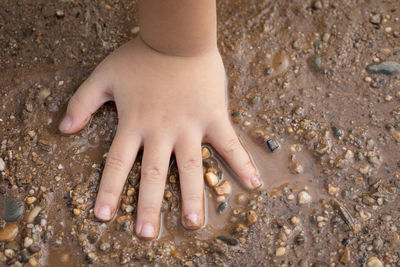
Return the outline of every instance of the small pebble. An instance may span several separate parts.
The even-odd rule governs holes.
[[[279,247],[276,249],[276,253],[275,254],[277,257],[281,257],[285,255],[286,253],[286,248],[284,247]]]
[[[27,222],[32,224],[35,219],[39,214],[42,209],[43,208],[39,206],[35,206],[31,211],[27,217]]]
[[[226,209],[228,205],[227,202],[223,202],[219,204],[216,209],[217,213],[220,214]]]
[[[312,6],[313,8],[319,10],[317,9],[322,9],[322,5],[321,1],[315,1]]]
[[[203,147],[202,150],[202,158],[205,159],[210,157],[211,156],[211,152],[210,151],[207,147]]]
[[[210,187],[213,187],[217,185],[219,181],[219,179],[217,175],[215,173],[211,172],[207,172],[205,175],[207,185]]]
[[[4,161],[1,157],[0,159],[0,171],[4,171],[6,166]]]
[[[75,216],[79,216],[81,214],[81,210],[77,208],[75,208],[73,209],[73,213]]]
[[[216,195],[220,196],[223,195],[228,195],[230,194],[232,190],[231,186],[229,182],[225,180],[219,185],[214,187],[214,192],[215,190]]]
[[[105,251],[109,250],[111,246],[110,245],[109,243],[102,243],[99,248],[100,248],[101,251]]]
[[[381,14],[376,14],[372,16],[371,15],[370,20],[369,18],[370,23],[375,24],[377,25],[381,23]]]
[[[25,237],[24,242],[23,244],[25,248],[26,248],[30,247],[33,243],[33,239],[29,237]]]
[[[247,213],[247,221],[251,224],[256,222],[257,220],[257,215],[255,211],[253,210],[249,210]]]
[[[378,64],[372,64],[368,66],[367,65],[367,70],[369,73],[376,74],[383,74],[391,76],[399,72],[400,70],[400,63],[392,61],[385,61]]]
[[[0,231],[0,242],[8,242],[14,240],[18,233],[18,225],[14,224],[8,224],[6,227],[1,230]]]
[[[230,236],[218,236],[217,239],[225,243],[226,244],[231,246],[235,246],[239,244],[239,241],[237,239]]]
[[[4,199],[0,200],[0,214],[3,219],[7,222],[14,222],[14,221],[18,220],[23,213],[24,209],[24,205],[22,202],[10,197],[5,197]]]
[[[272,152],[273,152],[279,148],[279,144],[274,140],[270,139],[271,140],[267,140],[266,145],[268,149]]]
[[[383,263],[376,257],[372,256],[374,257],[370,257],[367,262],[367,266],[370,267],[384,267]]]
[[[300,191],[298,195],[298,203],[301,204],[306,204],[310,203],[312,198],[311,197],[309,193],[305,191]]]
[[[33,203],[37,200],[37,198],[33,196],[29,196],[31,197],[27,197],[25,200],[25,202],[29,205]]]
[[[33,244],[29,246],[28,250],[33,254],[39,252],[41,249],[40,245],[39,245],[35,243],[33,243]]]
[[[330,33],[324,33],[322,39],[326,44],[329,40],[330,38]]]
[[[246,199],[246,196],[243,194],[241,193],[237,195],[236,200],[237,204],[241,204],[245,203]]]

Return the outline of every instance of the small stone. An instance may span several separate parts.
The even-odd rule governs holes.
[[[37,199],[36,197],[32,196],[28,197],[25,199],[25,202],[29,205],[34,203]]]
[[[30,247],[33,243],[33,239],[29,237],[25,237],[24,242],[23,244],[25,248],[26,248]]]
[[[322,60],[321,56],[317,55],[310,57],[310,59],[309,64],[312,70],[316,73],[320,73],[322,70],[321,65],[322,67]]]
[[[38,264],[38,263],[35,257],[30,257],[28,261],[31,266],[37,266]]]
[[[328,152],[330,148],[329,144],[325,143],[318,143],[315,148],[314,151],[320,155],[324,155],[325,154]]]
[[[380,219],[383,221],[388,222],[392,220],[392,216],[388,214],[385,214],[381,215]]]
[[[249,210],[247,213],[247,221],[251,224],[256,222],[257,220],[257,215],[255,211],[253,210]]]
[[[108,243],[102,243],[99,248],[100,248],[101,251],[106,251],[110,249],[111,245]]]
[[[297,225],[300,221],[298,217],[294,216],[293,217],[292,216],[290,220],[293,225]]]
[[[125,208],[125,212],[130,213],[132,213],[134,209],[135,208],[131,205],[126,205]],[[169,190],[168,192],[172,194]]]
[[[393,100],[393,97],[390,95],[386,95],[384,99],[385,99],[386,102],[389,102]]]
[[[311,197],[309,193],[305,191],[300,191],[298,195],[298,203],[301,204],[306,204],[310,203],[312,198]]]
[[[166,191],[164,198],[168,200],[169,199],[171,198],[173,194],[172,193],[169,189],[168,191]]]
[[[347,264],[349,262],[350,258],[350,251],[348,247],[346,246],[342,255],[340,259],[340,262],[344,264]]]
[[[2,200],[0,200],[0,214],[3,219],[7,222],[13,222],[17,220],[23,213],[24,209],[24,205],[22,202],[10,197],[6,197]]]
[[[391,33],[392,31],[392,27],[385,27],[385,29],[384,29],[386,33]]]
[[[0,231],[0,242],[8,242],[14,240],[18,233],[18,225],[14,224],[8,224],[6,227],[1,230]]]
[[[271,140],[267,140],[266,143],[267,148],[272,152],[273,152],[279,148],[279,144],[274,140],[270,139]]]
[[[214,187],[214,189],[215,193],[219,196],[224,195],[228,195],[230,194],[232,190],[231,186],[229,182],[225,180],[219,185]]]
[[[28,250],[33,254],[39,252],[41,249],[40,245],[36,244],[38,243],[33,243],[33,244],[29,246]]]
[[[207,172],[205,175],[207,185],[210,187],[213,187],[217,185],[219,181],[219,179],[217,175],[215,173],[211,172]]]
[[[364,81],[368,83],[372,82],[372,78],[368,76],[367,75],[364,79]]]
[[[344,134],[343,130],[337,127],[333,126],[332,129],[334,136],[338,137],[342,137]]]
[[[4,160],[1,158],[0,159],[0,171],[4,171],[6,167]]]
[[[372,256],[374,257],[370,257],[367,262],[367,266],[370,267],[384,267],[383,263],[376,257]]]
[[[51,92],[49,88],[44,87],[40,89],[39,94],[39,96],[38,94],[40,100],[43,101],[52,94],[51,93]]]
[[[205,159],[210,157],[211,156],[211,152],[210,151],[207,147],[203,147],[202,150],[202,158]]]
[[[15,255],[15,251],[12,249],[5,249],[4,251],[4,255],[8,258],[13,258]]]
[[[79,216],[81,214],[81,210],[77,208],[75,208],[73,209],[73,213],[75,216]]]
[[[286,248],[284,247],[278,247],[276,250],[275,254],[277,257],[281,257],[285,255],[286,253]]]
[[[323,42],[327,43],[329,41],[330,37],[330,33],[324,33],[322,38]]]
[[[368,173],[370,170],[370,166],[369,164],[365,164],[361,166],[360,165],[359,172],[362,174],[368,174]]]
[[[131,29],[131,33],[134,35],[138,34],[140,30],[140,27],[138,26],[136,26]]]
[[[32,224],[35,219],[39,214],[42,209],[43,208],[39,206],[35,206],[31,211],[27,217],[27,222]]]
[[[395,140],[396,140],[396,142],[400,143],[400,130],[398,130],[393,127],[390,129],[390,132]]]
[[[217,160],[211,157],[204,159],[203,162],[203,166],[208,169],[211,168],[218,168],[218,164]]]
[[[220,214],[226,209],[228,205],[227,202],[223,202],[219,204],[216,209],[217,213]]]
[[[56,17],[58,18],[62,18],[66,15],[65,14],[63,10],[57,10],[56,13]]]
[[[367,70],[369,73],[376,74],[383,74],[391,76],[399,72],[400,70],[400,63],[399,63],[392,61],[385,61],[378,64],[372,64],[368,66],[367,65]]]
[[[216,199],[217,202],[220,203],[225,202],[226,201],[226,197],[224,196],[218,196]]]
[[[369,20],[370,22],[371,23],[377,25],[381,23],[381,14],[374,14],[376,15],[372,15]]]
[[[302,165],[300,163],[296,162],[294,162],[291,166],[291,168],[292,172],[296,174],[300,174],[303,173],[304,170]]]
[[[329,185],[328,188],[328,193],[333,196],[337,195],[340,190],[340,188],[332,185]]]
[[[318,10],[318,9],[322,9],[322,5],[321,1],[315,1],[312,6],[314,10],[315,9]]]
[[[373,206],[376,202],[375,199],[374,199],[371,197],[367,195],[364,195],[362,198],[362,202],[367,205],[369,206]]]
[[[246,200],[246,196],[243,194],[241,193],[237,195],[236,200],[237,204],[244,204]]]
[[[221,241],[230,246],[235,246],[239,244],[239,241],[237,239],[230,236],[218,236],[217,239]]]

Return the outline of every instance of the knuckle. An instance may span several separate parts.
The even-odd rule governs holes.
[[[142,169],[142,178],[147,181],[146,182],[154,184],[159,184],[162,179],[162,173],[159,167],[155,166],[148,166],[143,168]]]
[[[69,101],[69,107],[76,106],[81,104],[81,101],[76,92],[75,94],[73,94]]]
[[[105,165],[105,169],[106,168],[116,171],[121,171],[124,167],[125,166],[125,162],[121,157],[114,155],[110,154],[112,155],[108,155]]]
[[[200,169],[201,169],[201,161],[197,160],[193,158],[192,158],[185,161],[182,166],[182,171],[187,172],[191,172],[196,171]]]
[[[203,202],[203,194],[191,194],[193,195],[183,196],[182,201],[188,203],[186,202],[199,203]]]
[[[154,215],[158,216],[159,212],[160,212],[160,208],[159,208],[155,206],[145,206],[141,208],[140,211],[141,214],[148,217],[150,215]]]
[[[241,145],[237,138],[230,138],[226,144],[223,149],[223,153],[227,156],[230,156],[238,151],[241,147]]]

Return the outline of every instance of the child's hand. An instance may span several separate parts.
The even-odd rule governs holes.
[[[248,155],[241,145],[230,123],[226,108],[225,76],[223,63],[217,48],[193,57],[171,56],[155,51],[143,42],[139,37],[117,50],[103,61],[72,97],[69,102],[66,116],[60,125],[60,130],[64,133],[74,133],[83,128],[91,116],[104,102],[112,100],[116,103],[119,119],[118,129],[108,154],[94,210],[96,217],[104,221],[111,220],[117,208],[120,195],[139,148],[144,145],[136,227],[137,234],[143,238],[151,239],[157,236],[159,227],[160,210],[171,152],[175,153],[179,170],[182,196],[182,224],[189,229],[198,229],[204,223],[203,206],[203,177],[201,151],[201,142],[209,142],[223,156],[238,175],[246,187],[253,189],[260,185],[256,171],[250,160]]]

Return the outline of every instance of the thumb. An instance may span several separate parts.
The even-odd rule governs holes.
[[[106,102],[112,100],[112,96],[105,92],[105,86],[100,84],[100,80],[94,78],[92,74],[78,89],[70,99],[68,105],[65,117],[64,117],[59,126],[59,130],[63,133],[68,134],[74,133],[82,129],[86,125],[90,118],[93,113],[102,105]]]

